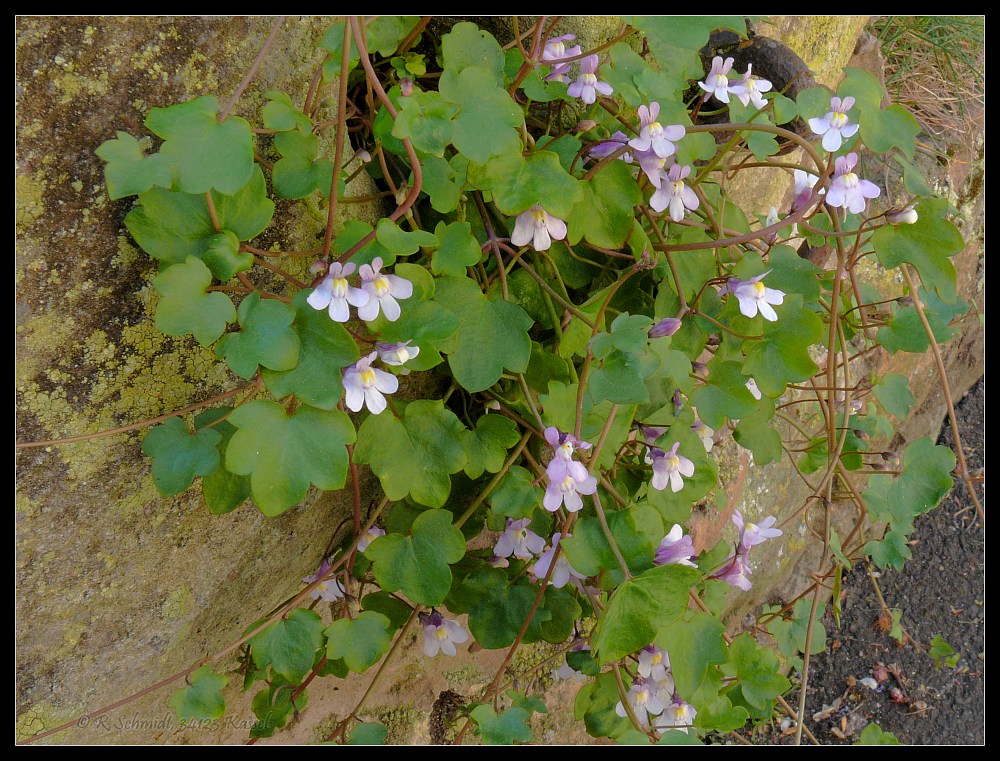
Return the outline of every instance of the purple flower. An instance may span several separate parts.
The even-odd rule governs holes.
[[[651,208],[657,212],[662,212],[669,206],[670,218],[675,222],[681,222],[685,215],[685,210],[696,210],[699,206],[699,199],[692,189],[685,184],[684,179],[690,175],[691,169],[688,165],[683,167],[675,163],[670,169],[667,176],[668,182],[662,184],[652,196],[649,203]]]
[[[686,733],[692,725],[697,714],[696,708],[682,700],[679,696],[674,695],[669,705],[667,705],[654,724],[655,729],[662,731],[669,730],[681,731]]]
[[[661,158],[667,158],[676,152],[675,142],[683,138],[686,131],[682,125],[670,125],[664,128],[657,120],[660,109],[659,102],[652,102],[649,107],[643,105],[639,107],[638,112],[641,124],[641,128],[639,136],[630,140],[629,145],[638,151],[652,151]]]
[[[370,300],[358,309],[358,316],[365,321],[370,321],[376,318],[381,310],[388,321],[396,321],[400,315],[400,308],[396,300],[409,298],[412,294],[413,287],[409,281],[395,275],[384,275],[380,272],[383,265],[382,257],[375,257],[371,264],[363,264],[360,269],[360,273],[362,280],[362,289],[369,295]]]
[[[756,109],[762,109],[766,106],[766,102],[761,94],[772,90],[772,84],[769,80],[758,78],[753,78],[751,72],[752,64],[748,63],[747,70],[740,81],[736,85],[742,88],[742,91],[734,89],[733,92],[744,106],[746,107],[751,101]]]
[[[862,179],[853,171],[858,161],[858,155],[852,152],[837,158],[835,164],[835,173],[826,200],[827,204],[833,207],[845,207],[852,213],[862,213],[865,209],[867,203],[866,199],[878,197],[881,190],[872,182]]]
[[[706,452],[711,452],[714,445],[714,440],[713,438],[715,431],[709,427],[702,421],[696,420],[690,427],[700,438],[705,448]]]
[[[364,552],[371,544],[375,540],[380,537],[385,536],[386,532],[382,529],[376,526],[372,526],[363,534],[358,543],[357,548],[358,552]]]
[[[781,305],[785,295],[782,291],[765,287],[762,281],[769,271],[744,281],[737,281],[736,285],[730,285],[730,290],[737,298],[741,313],[747,317],[752,318],[759,312],[764,319],[770,321],[776,321],[778,317],[771,305]]]
[[[759,524],[745,521],[740,511],[736,510],[732,518],[733,523],[739,528],[739,535],[738,552],[745,553],[753,546],[760,544],[771,538],[775,538],[782,535],[782,530],[773,527],[777,519],[773,516],[768,516]]]
[[[546,440],[554,450],[556,457],[566,460],[571,460],[575,449],[586,450],[591,449],[591,444],[580,440],[571,434],[560,432],[555,426],[551,426],[545,429],[544,434]]]
[[[557,511],[563,503],[569,512],[578,512],[584,506],[580,494],[588,495],[595,494],[597,487],[597,478],[589,474],[582,463],[557,456],[548,465],[546,471],[549,481],[543,500],[544,507],[551,512]]]
[[[670,664],[668,652],[652,644],[639,651],[637,672],[642,677],[660,683],[671,677],[669,673]]]
[[[542,63],[553,63],[561,61],[565,58],[570,58],[580,55],[582,51],[580,46],[566,47],[566,42],[575,40],[575,35],[571,34],[567,34],[549,39],[545,45],[541,57]]]
[[[547,213],[540,205],[536,204],[531,208],[517,216],[511,242],[517,246],[525,246],[531,241],[534,248],[539,251],[547,250],[551,245],[552,239],[561,240],[565,238],[567,233],[567,227],[565,222]]]
[[[410,347],[411,340],[399,343],[386,343],[380,342],[376,343],[376,349],[382,362],[388,365],[395,366],[401,366],[418,355],[420,351],[419,347]]]
[[[654,324],[650,329],[647,336],[651,339],[662,337],[668,337],[673,335],[682,327],[682,320],[677,318],[668,318],[662,319]]]
[[[518,521],[508,519],[506,523],[506,529],[497,542],[494,551],[496,556],[506,558],[512,555],[516,558],[527,561],[544,550],[545,542],[543,538],[526,528],[532,521],[526,518]]]
[[[356,270],[353,263],[342,264],[335,261],[330,267],[329,273],[307,298],[307,303],[316,310],[327,308],[331,319],[338,322],[345,322],[350,319],[349,304],[360,308],[369,303],[370,296],[366,291],[349,285],[347,279]]]
[[[859,130],[859,124],[849,124],[847,112],[853,107],[856,100],[849,95],[842,100],[838,97],[832,97],[830,106],[831,110],[822,118],[809,118],[809,126],[815,134],[824,136],[822,143],[824,149],[831,152],[839,150],[844,139],[852,136]]]
[[[419,613],[419,619],[424,631],[424,653],[429,657],[434,657],[440,652],[449,656],[456,655],[456,645],[468,641],[468,632],[459,624],[455,621],[445,619],[435,611],[430,614]]]
[[[748,591],[752,588],[752,584],[748,578],[751,573],[744,554],[739,552],[727,559],[722,569],[709,577],[709,578],[723,581],[744,591]]]
[[[652,446],[668,429],[666,426],[648,426],[640,424],[638,425],[639,431],[646,443]],[[651,458],[647,460],[647,464],[652,464]]]
[[[613,94],[613,89],[609,84],[599,81],[596,75],[599,62],[597,54],[587,56],[580,61],[581,72],[577,80],[569,85],[567,92],[570,97],[579,98],[587,105],[593,104],[596,100],[597,91],[604,95],[609,95]]]
[[[886,215],[887,221],[891,224],[895,225],[904,224],[915,224],[918,220],[918,214],[915,208],[915,204],[910,204],[903,209],[889,212]]]
[[[605,141],[596,144],[591,147],[587,154],[587,158],[598,160],[602,159],[626,146],[629,141],[628,135],[621,131],[617,131]],[[628,163],[632,163],[632,156],[627,152],[618,157]]]
[[[327,602],[334,602],[345,597],[345,590],[341,582],[335,578],[331,577],[323,581],[315,588],[310,591],[310,597],[314,600],[321,599]],[[330,560],[324,559],[320,567],[317,572],[310,576],[303,578],[303,582],[307,584],[312,584],[325,576],[329,573],[331,566]]]
[[[795,168],[793,171],[793,197],[790,211],[794,212],[804,208],[812,196],[812,190],[818,180],[818,176]],[[818,192],[821,196],[825,191],[823,188]]]
[[[675,157],[671,156],[666,158],[659,157],[651,150],[646,152],[634,151],[635,157],[639,164],[640,168],[655,188],[661,188],[664,180],[667,178],[669,168],[673,166],[675,162]]]
[[[670,531],[661,541],[654,557],[654,563],[658,565],[679,564],[695,568],[695,564],[690,559],[695,554],[691,537],[683,534],[683,528],[678,524],[674,524]]]
[[[379,414],[388,406],[383,394],[394,393],[398,388],[398,381],[395,376],[370,366],[379,353],[375,351],[349,367],[344,371],[343,384],[346,392],[345,403],[351,411],[357,412],[366,405],[372,414]]]
[[[714,95],[716,99],[728,105],[730,93],[738,95],[745,90],[742,84],[731,85],[728,78],[728,74],[732,68],[734,61],[732,57],[726,58],[724,62],[720,56],[714,56],[712,66],[704,82],[698,82],[699,87],[707,93],[704,97],[704,102]]]
[[[651,484],[654,488],[661,491],[665,489],[669,480],[672,492],[679,492],[683,487],[683,477],[691,478],[694,474],[694,464],[687,458],[676,453],[680,442],[676,442],[667,453],[655,448],[651,449],[653,473]]]
[[[569,562],[564,553],[560,553],[550,579],[550,583],[556,588],[562,588],[573,578],[583,580],[586,576],[578,572]],[[562,536],[557,532],[552,535],[550,547],[546,549],[531,568],[530,573],[537,579],[542,580],[547,575],[557,548]],[[567,534],[565,538],[572,536]]]
[[[650,718],[660,714],[664,709],[664,705],[660,696],[658,686],[655,682],[645,679],[639,679],[631,687],[625,696],[641,726],[649,726]],[[624,718],[629,714],[620,700],[615,707],[617,715]]]

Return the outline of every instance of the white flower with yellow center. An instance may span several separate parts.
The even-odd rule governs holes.
[[[350,320],[349,304],[359,308],[367,305],[371,297],[364,290],[349,285],[347,278],[355,271],[355,265],[351,263],[343,264],[336,262],[330,266],[329,273],[307,298],[307,303],[317,310],[328,308],[331,319],[341,323]]]
[[[412,283],[405,279],[391,274],[381,274],[383,263],[382,257],[375,257],[370,265],[365,263],[360,269],[362,288],[369,296],[369,301],[358,309],[358,314],[361,319],[367,322],[375,319],[381,311],[389,322],[399,319],[400,308],[396,300],[409,298],[412,294]]]
[[[814,133],[823,135],[822,145],[825,150],[832,152],[839,150],[844,139],[852,136],[859,130],[859,124],[849,124],[848,112],[853,106],[856,100],[849,95],[842,100],[836,96],[831,99],[830,111],[823,117],[809,119],[809,125]]]
[[[398,388],[398,381],[396,377],[384,371],[371,367],[371,363],[377,358],[379,352],[373,352],[345,370],[343,383],[346,393],[345,402],[350,411],[358,412],[366,405],[372,414],[379,414],[386,409],[387,403],[383,394],[394,393]]]
[[[547,250],[551,245],[552,240],[563,240],[567,234],[567,227],[564,221],[547,213],[540,205],[536,204],[531,208],[517,216],[514,229],[511,235],[511,242],[517,246],[524,246],[530,242],[536,250],[541,251]]]

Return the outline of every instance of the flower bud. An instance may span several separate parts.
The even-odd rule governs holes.
[[[361,162],[366,164],[370,162],[372,159],[370,152],[365,149],[362,149],[357,151],[355,155]]]
[[[586,132],[596,127],[598,123],[592,119],[587,119],[579,122],[574,129],[575,132]]]
[[[401,94],[404,97],[409,97],[412,93],[414,88],[414,84],[412,79],[408,77],[405,77],[400,80],[400,84]]]
[[[327,269],[327,264],[324,260],[320,259],[314,262],[310,265],[309,272],[314,275],[317,275],[325,273]]]
[[[915,224],[918,220],[918,214],[914,205],[910,205],[901,210],[895,210],[887,213],[886,218],[888,222],[894,225],[905,224]]]
[[[677,318],[670,318],[668,317],[660,320],[649,329],[648,335],[650,339],[662,337],[668,337],[673,335],[682,327],[682,320]]]

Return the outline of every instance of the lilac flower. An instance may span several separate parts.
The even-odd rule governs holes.
[[[557,511],[563,503],[569,512],[577,512],[584,506],[580,494],[588,495],[595,494],[597,487],[597,478],[589,474],[582,463],[557,456],[548,465],[546,471],[549,481],[543,500],[544,507],[551,512]]]
[[[650,717],[658,715],[664,710],[664,705],[659,695],[658,685],[650,680],[639,679],[630,687],[626,697],[637,719],[642,726],[649,726]],[[629,714],[620,700],[616,706],[616,714],[624,718]]]
[[[576,449],[584,450],[585,451],[591,448],[591,444],[580,440],[571,434],[560,432],[555,426],[551,426],[545,429],[544,434],[546,440],[553,448],[557,457],[568,461],[572,459],[573,454]]]
[[[854,97],[848,96],[842,100],[838,97],[832,97],[830,106],[831,110],[822,118],[809,118],[809,126],[815,134],[824,136],[822,143],[824,149],[831,152],[839,150],[844,139],[853,136],[859,129],[859,124],[850,124],[847,113],[853,106],[855,102]]]
[[[566,661],[557,669],[550,672],[554,679],[567,681],[572,680],[578,682],[586,681],[587,676],[581,672],[574,669]]]
[[[363,534],[358,543],[357,548],[358,552],[365,552],[372,542],[381,536],[385,536],[386,531],[376,526],[372,526]]]
[[[721,570],[711,575],[709,578],[723,581],[744,591],[748,591],[752,588],[752,584],[748,578],[751,572],[744,553],[738,553],[728,558]]]
[[[699,199],[692,189],[685,184],[684,179],[690,175],[691,167],[676,164],[671,167],[667,176],[668,182],[662,184],[652,196],[649,203],[651,208],[657,212],[662,212],[669,206],[670,218],[675,222],[681,222],[685,215],[685,210],[696,210],[699,206]]]
[[[765,320],[776,321],[778,317],[771,305],[782,305],[785,295],[782,291],[765,287],[762,281],[769,271],[744,281],[739,281],[737,285],[730,287],[731,292],[737,297],[741,313],[747,317],[751,318],[757,315],[758,311]]]
[[[457,652],[455,645],[468,641],[468,632],[459,624],[455,621],[444,619],[436,610],[430,614],[420,613],[419,618],[424,630],[424,653],[429,657],[435,657],[440,652],[449,656],[454,656]]]
[[[714,445],[713,435],[716,432],[701,421],[697,419],[690,427],[700,438],[705,448],[706,452],[711,452]]]
[[[622,131],[617,131],[605,141],[593,145],[588,151],[587,156],[590,159],[600,160],[619,150],[628,144],[629,140],[628,136]],[[632,163],[632,156],[627,152],[618,157],[627,163]]]
[[[629,145],[638,151],[652,151],[661,158],[667,158],[676,152],[675,143],[684,137],[686,130],[682,125],[670,125],[664,128],[657,120],[660,109],[659,102],[652,102],[649,107],[643,105],[638,108],[641,125],[639,136],[630,140]]]
[[[649,426],[638,424],[639,432],[647,443],[652,446],[668,429],[666,426]],[[652,464],[651,458],[647,458],[647,464]]]
[[[742,84],[730,85],[728,75],[735,60],[731,57],[724,60],[719,56],[714,56],[712,66],[704,82],[698,82],[699,87],[707,93],[704,97],[704,102],[714,95],[716,99],[728,105],[730,93],[738,95],[746,89]]]
[[[679,564],[695,568],[695,564],[690,559],[695,554],[691,537],[683,534],[683,528],[678,524],[674,524],[670,531],[661,541],[654,557],[654,563],[658,565]]]
[[[400,308],[396,300],[409,298],[412,294],[413,287],[409,281],[395,275],[384,275],[380,272],[383,265],[382,257],[375,257],[371,264],[363,264],[360,268],[360,273],[362,280],[362,288],[369,295],[370,300],[358,309],[358,316],[365,321],[370,321],[376,318],[381,310],[388,321],[396,321],[400,315]]]
[[[792,212],[797,211],[805,207],[812,196],[812,190],[818,180],[818,176],[795,168],[793,171],[793,197],[791,207]],[[821,195],[825,193],[825,189],[820,189],[819,194]]]
[[[892,211],[886,214],[887,221],[891,224],[895,225],[904,224],[915,224],[918,220],[918,214],[915,208],[915,204],[911,204],[900,210]]]
[[[597,91],[604,95],[610,95],[614,92],[612,86],[597,79],[596,74],[599,62],[597,54],[584,57],[580,62],[581,73],[576,81],[569,85],[567,92],[570,97],[579,98],[587,105],[593,104],[596,100]]]
[[[659,683],[671,677],[669,673],[670,663],[668,654],[665,650],[650,644],[639,652],[637,673],[642,677]]]
[[[549,64],[561,61],[565,58],[570,58],[580,55],[582,51],[580,46],[578,45],[567,48],[565,42],[575,40],[575,35],[571,34],[567,34],[549,39],[545,45],[541,57],[541,62]]]
[[[410,347],[411,340],[399,343],[388,343],[380,342],[376,343],[376,348],[382,362],[388,365],[395,366],[401,366],[411,359],[417,357],[420,351],[419,347]]]
[[[858,161],[858,155],[852,152],[837,158],[835,164],[835,174],[825,201],[832,207],[845,207],[852,213],[861,213],[865,210],[868,198],[874,198],[880,196],[880,189],[872,182],[862,179],[853,171]]]
[[[567,233],[567,227],[565,222],[547,213],[540,205],[536,204],[531,208],[517,216],[514,230],[511,236],[511,242],[517,246],[526,246],[530,240],[534,248],[539,251],[547,250],[551,245],[552,239],[561,240],[565,238]]]
[[[678,318],[671,318],[667,317],[657,322],[648,330],[648,337],[651,339],[662,337],[668,337],[673,335],[682,327],[682,320]]]
[[[751,547],[760,544],[771,538],[776,538],[784,533],[779,529],[773,527],[777,519],[773,516],[768,516],[759,524],[745,521],[740,511],[736,510],[732,518],[733,523],[739,528],[739,534],[738,553],[747,553]]]
[[[560,553],[550,579],[550,583],[556,588],[562,588],[573,578],[583,580],[586,576],[578,572],[569,562],[564,553]],[[531,568],[530,572],[536,579],[543,580],[548,573],[557,547],[562,537],[559,531],[552,535],[550,547],[546,549]],[[565,538],[572,536],[567,534]]]
[[[350,319],[349,304],[360,308],[368,304],[371,297],[366,291],[349,285],[347,279],[356,270],[353,263],[342,264],[335,261],[330,267],[328,275],[313,291],[307,299],[307,303],[316,310],[327,308],[331,319],[338,322],[346,322]]]
[[[323,581],[315,588],[310,591],[310,597],[314,600],[321,599],[327,602],[334,602],[345,597],[345,590],[341,582],[335,578],[331,577]],[[324,559],[316,573],[310,576],[303,578],[303,582],[307,584],[312,584],[327,575],[332,565],[328,559]]]
[[[518,521],[508,519],[506,523],[506,529],[497,542],[494,551],[496,556],[508,558],[512,555],[516,558],[523,560],[528,560],[543,551],[545,547],[545,542],[543,538],[526,528],[532,521],[526,518]]]
[[[686,733],[692,725],[697,714],[696,708],[682,700],[679,696],[674,695],[672,700],[658,717],[654,725],[655,729],[661,731],[674,730]]]
[[[643,152],[635,151],[635,159],[638,161],[640,168],[655,188],[662,188],[663,180],[667,178],[669,169],[675,162],[674,156],[663,158],[656,155],[656,153],[651,150]]]
[[[669,480],[672,492],[679,492],[683,487],[683,477],[691,478],[694,474],[694,464],[687,458],[676,453],[680,442],[676,442],[667,453],[655,448],[651,450],[653,473],[651,484],[654,488],[661,491],[665,489]]]
[[[755,108],[762,109],[766,106],[766,102],[761,94],[772,90],[772,84],[769,80],[758,78],[753,78],[751,72],[752,64],[748,63],[747,70],[737,85],[743,89],[739,91],[734,89],[733,91],[744,107],[752,102]]]
[[[395,376],[370,366],[379,353],[375,351],[360,360],[346,369],[343,378],[343,384],[346,392],[345,403],[351,411],[357,412],[366,405],[372,414],[379,414],[388,406],[383,394],[394,393],[398,388],[398,381]]]

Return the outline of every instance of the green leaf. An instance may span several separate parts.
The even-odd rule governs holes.
[[[876,397],[886,412],[901,420],[906,419],[915,399],[909,388],[906,376],[896,373],[889,373],[881,378],[874,386],[873,390]]]
[[[304,498],[310,482],[321,489],[334,491],[345,487],[348,463],[345,445],[355,442],[355,433],[349,417],[339,411],[323,411],[302,405],[290,416],[282,406],[274,402],[257,400],[239,407],[230,415],[229,421],[239,429],[230,442],[226,455],[226,468],[237,475],[250,475],[253,500],[264,514],[270,516],[278,515]]]
[[[479,478],[485,472],[496,473],[500,471],[507,456],[507,450],[519,442],[520,436],[517,424],[511,419],[501,415],[483,415],[476,422],[475,430],[464,430],[463,435],[464,445],[468,454],[468,461],[464,468],[466,475],[473,479]]]
[[[378,223],[376,229],[376,238],[393,257],[415,254],[422,247],[435,247],[439,245],[438,240],[433,234],[422,230],[418,230],[411,232],[404,231],[387,218],[381,218]]]
[[[457,208],[461,198],[461,189],[464,181],[448,161],[431,155],[422,162],[423,176],[423,185],[422,190],[429,195],[431,204],[435,211],[444,214],[453,211]]]
[[[329,82],[340,75],[343,49],[345,21],[339,21],[328,28],[319,44],[320,48],[327,51],[329,55],[323,63],[323,82]],[[349,59],[348,71],[352,70],[361,62],[353,41],[353,35],[348,34]]]
[[[794,249],[785,245],[775,245],[770,249],[767,266],[771,271],[766,280],[766,286],[782,291],[787,294],[800,294],[804,303],[816,301],[819,297],[821,290],[819,277],[823,274],[823,270],[808,260],[800,257]],[[764,271],[763,265],[760,272]]]
[[[637,505],[629,509],[607,513],[606,517],[612,535],[632,574],[639,574],[652,567],[655,551],[664,533],[662,520],[656,510],[648,505]],[[620,584],[622,577],[620,567],[596,516],[584,516],[577,521],[571,536],[561,541],[567,558],[575,569],[587,576],[596,576],[605,570],[610,571],[613,581]]]
[[[510,468],[490,495],[489,499],[492,510],[500,515],[515,519],[530,517],[535,508],[540,504],[543,491],[533,484],[533,478],[530,472],[523,468],[515,465]]]
[[[633,229],[634,207],[643,201],[641,192],[628,166],[623,162],[615,161],[602,168],[592,179],[580,183],[584,193],[583,200],[575,205],[572,213],[567,220],[568,228],[567,242],[574,245],[584,237],[591,243],[598,246],[616,249],[622,246]]]
[[[777,656],[772,650],[759,646],[748,633],[742,633],[730,645],[730,658],[735,666],[743,696],[749,704],[755,708],[764,710],[770,706],[776,697],[782,694],[790,688],[790,682],[778,672],[781,665]]]
[[[956,255],[964,249],[964,243],[959,231],[947,218],[949,206],[947,199],[924,199],[918,206],[919,218],[915,224],[885,225],[873,233],[872,242],[880,263],[888,269],[900,266],[905,262],[914,265],[925,288],[932,289],[944,300],[950,302],[956,299],[956,271],[949,257]]]
[[[583,197],[583,190],[580,182],[567,173],[561,164],[559,156],[551,151],[537,150],[525,158],[518,153],[495,158],[481,165],[470,165],[468,174],[470,182],[480,189],[490,190],[499,209],[512,217],[528,210],[537,204],[550,214],[565,221]]]
[[[762,397],[755,412],[741,419],[734,432],[734,438],[739,445],[753,452],[755,466],[764,466],[779,461],[783,451],[781,438],[777,431],[770,427],[768,423],[774,415],[774,401],[767,397]]]
[[[775,124],[780,125],[785,124],[793,120],[798,114],[797,104],[792,100],[779,93],[772,93],[768,99],[773,105],[773,113]]]
[[[916,307],[911,305],[897,310],[892,316],[888,325],[881,326],[875,337],[891,354],[901,351],[915,353],[922,353],[930,347],[930,341]],[[919,296],[923,304],[926,319],[936,342],[941,344],[951,339],[958,330],[949,325],[954,318],[964,314],[969,306],[960,300],[953,304],[942,301],[932,292],[920,288]]]
[[[239,320],[242,330],[238,333],[230,333],[220,342],[216,350],[217,357],[225,358],[231,370],[244,379],[250,379],[257,371],[258,365],[274,370],[283,371],[293,369],[299,361],[300,343],[297,333],[289,327],[294,320],[295,314],[287,305],[275,299],[261,299],[259,292],[254,291],[242,301],[238,310]]]
[[[373,570],[377,581],[384,590],[391,592],[401,589],[411,601],[426,605],[440,605],[451,587],[452,575],[449,565],[460,561],[465,556],[465,540],[460,530],[452,524],[452,515],[448,510],[432,509],[423,512],[414,522],[409,535],[388,534],[375,540],[365,552],[373,562]]]
[[[593,340],[590,347],[597,359],[608,355],[612,348],[638,355],[644,353],[649,341],[648,332],[653,323],[652,319],[644,315],[631,315],[622,312],[612,323],[609,333],[599,333]]]
[[[118,131],[116,139],[105,141],[96,151],[96,155],[106,162],[105,179],[110,199],[115,200],[145,192],[154,186],[169,188],[172,182],[172,174],[169,160],[159,153],[146,157],[138,140],[126,132]]]
[[[254,661],[260,669],[271,666],[274,672],[284,677],[293,683],[298,683],[312,668],[316,653],[323,645],[323,624],[319,614],[313,611],[297,607],[284,618],[278,621],[256,635],[249,640]]]
[[[152,475],[157,489],[161,495],[167,497],[182,493],[192,484],[195,476],[207,476],[219,469],[220,459],[217,446],[222,434],[212,429],[201,430],[192,435],[179,417],[172,417],[151,429],[145,436],[142,447],[143,453],[153,458]]]
[[[312,123],[310,118],[293,106],[291,99],[287,94],[277,91],[270,91],[264,94],[270,101],[262,108],[262,118],[265,128],[281,131],[290,131],[297,128],[304,133],[312,131]]]
[[[370,23],[366,25],[365,33],[369,50],[374,50],[386,58],[395,52],[399,45],[420,19],[419,16],[378,16]]]
[[[910,112],[898,104],[892,104],[884,110],[874,110],[864,113],[860,119],[861,135],[866,147],[878,153],[885,153],[894,148],[900,149],[906,157],[912,160],[915,154],[916,138],[921,131],[920,125]]]
[[[874,722],[868,724],[862,731],[855,745],[900,745],[899,741],[893,733],[884,731]]]
[[[500,46],[494,37],[487,32],[480,30],[475,23],[460,22],[441,38],[441,54],[448,77],[455,77],[470,67],[478,67],[492,74],[492,83],[494,87],[502,87],[504,83],[503,73],[505,58]]]
[[[515,373],[522,373],[527,367],[530,356],[530,339],[527,333],[533,322],[520,306],[500,300],[491,302],[480,290],[478,285],[468,278],[448,278],[438,280],[436,301],[454,313],[461,320],[458,332],[441,348],[448,356],[448,362],[456,381],[465,389],[473,393],[485,390],[496,383],[505,369]]]
[[[446,275],[456,277],[464,277],[468,268],[478,263],[483,256],[479,243],[472,234],[471,224],[467,222],[453,222],[447,225],[442,221],[437,224],[434,234],[440,243],[440,248],[432,254],[432,272],[436,275]]]
[[[727,658],[723,637],[726,628],[718,619],[707,613],[696,611],[661,628],[655,640],[659,647],[668,650],[677,693],[693,699],[703,687],[709,670],[714,666],[725,662]]]
[[[549,385],[549,393],[541,396],[543,411],[542,416],[545,423],[556,427],[563,431],[573,431],[575,425],[578,384],[565,385],[553,380]],[[608,432],[604,448],[596,464],[596,468],[608,468],[615,459],[617,449],[628,435],[636,409],[634,405],[619,408],[617,415]],[[601,433],[606,423],[613,405],[609,400],[595,404],[590,394],[585,393],[582,413],[581,438],[586,441],[594,442]]]
[[[787,383],[807,380],[819,369],[808,353],[809,347],[823,337],[823,322],[819,316],[802,306],[801,297],[796,294],[786,298],[778,320],[774,322],[764,321],[764,338],[752,344],[747,351],[747,359],[744,365],[744,373],[753,377],[764,394],[775,397],[783,393]]]
[[[455,130],[454,118],[459,110],[454,104],[444,101],[437,92],[424,92],[415,89],[411,95],[400,99],[400,109],[392,129],[392,135],[400,139],[409,138],[417,149],[438,157],[442,157],[446,148],[451,144]]]
[[[940,634],[935,636],[930,643],[929,653],[934,660],[939,669],[943,664],[951,668],[955,668],[961,655],[955,651],[953,647],[942,638]]]
[[[739,362],[721,362],[717,359],[709,363],[710,374],[707,385],[696,387],[690,398],[691,405],[697,408],[699,416],[709,427],[717,430],[725,424],[726,418],[740,419],[754,412],[757,407],[756,401],[746,387],[747,377],[742,374]]]
[[[656,744],[659,745],[684,746],[701,746],[705,744],[695,735],[679,730],[668,730],[663,732],[659,740]]]
[[[532,739],[532,733],[526,722],[531,716],[530,711],[519,707],[511,707],[498,716],[490,705],[484,704],[476,707],[470,712],[470,716],[477,724],[476,734],[482,737],[484,745],[510,745],[517,741],[528,744]]]
[[[901,531],[888,530],[881,540],[871,540],[865,544],[863,551],[881,568],[893,568],[897,570],[902,570],[906,562],[913,556],[907,544],[907,535]]]
[[[275,163],[272,172],[272,183],[276,194],[284,198],[295,199],[306,198],[318,189],[325,197],[329,195],[332,182],[333,163],[326,159],[318,159],[319,149],[319,138],[310,131],[306,133],[296,130],[276,135],[274,139],[275,147],[283,157]]]
[[[242,118],[231,116],[222,122],[217,122],[218,100],[213,96],[202,97],[166,108],[152,108],[145,122],[146,126],[165,141],[160,149],[160,155],[171,161],[175,174],[175,189],[187,193],[204,193],[213,189],[226,194],[234,194],[247,184],[254,168],[253,143],[251,125]]]
[[[388,732],[388,729],[382,724],[375,722],[367,722],[356,725],[351,732],[347,744],[350,745],[363,745],[376,746],[385,745]]]
[[[239,238],[231,231],[225,230],[208,240],[203,260],[212,272],[214,278],[222,282],[228,282],[236,273],[249,270],[253,265],[254,257],[252,253],[239,253]]]
[[[689,588],[701,578],[697,570],[679,565],[656,566],[622,584],[611,597],[594,630],[591,641],[595,657],[603,664],[617,660],[644,647],[652,642],[658,630],[680,617],[687,608]]]
[[[306,302],[311,290],[299,291],[293,299],[291,306],[295,313],[293,328],[300,342],[300,351],[297,364],[291,370],[277,371],[264,368],[261,375],[268,388],[275,397],[279,399],[294,393],[301,402],[323,410],[333,410],[343,396],[342,369],[359,360],[359,352],[355,340],[340,323],[331,320],[326,310],[316,310]]]
[[[617,744],[622,745],[652,745],[651,741],[648,735],[635,729],[632,729],[619,736],[616,740]]]
[[[588,390],[594,402],[609,401],[618,404],[631,404],[649,402],[649,393],[643,377],[642,362],[634,355],[614,350],[607,357],[595,364],[588,379]]]
[[[225,700],[220,691],[228,684],[228,678],[215,673],[210,665],[204,665],[195,671],[189,678],[189,686],[173,693],[168,702],[175,712],[180,722],[185,724],[192,720],[201,721],[219,720],[223,717],[225,710]]]
[[[726,733],[743,727],[749,718],[749,712],[741,706],[733,706],[728,697],[721,696],[710,704],[702,706],[694,720],[694,726],[702,730]]]
[[[480,66],[469,66],[456,75],[441,76],[440,93],[445,100],[461,107],[454,121],[453,143],[456,149],[471,161],[477,163],[484,163],[492,157],[521,151],[521,140],[517,130],[523,120],[523,112],[502,87],[497,86],[495,74]]]
[[[211,474],[203,476],[202,491],[208,510],[215,515],[221,515],[231,511],[251,497],[250,479],[232,473],[222,466]],[[230,441],[237,429],[226,420],[220,420],[232,412],[232,408],[222,407],[206,410],[195,417],[195,429],[199,431],[203,429],[216,431],[221,435],[217,447],[222,462]]]
[[[805,652],[812,600],[807,597],[799,599],[794,605],[789,618],[776,617],[769,620],[767,628],[774,638],[779,650],[788,659]],[[817,606],[809,648],[812,655],[825,651],[826,641],[826,630],[821,621],[825,605],[821,604]],[[772,612],[769,607],[765,612]]]
[[[401,600],[384,591],[380,591],[366,594],[362,600],[362,608],[366,611],[373,611],[381,614],[389,620],[391,627],[395,630],[403,627],[411,614],[411,608]]]
[[[465,427],[451,411],[446,409],[441,401],[418,400],[407,405],[401,419],[391,415],[371,415],[360,426],[355,454],[358,462],[368,464],[379,478],[386,495],[395,502],[408,495],[419,504],[435,507],[445,505],[451,486],[449,475],[464,469],[469,459],[463,442]]]
[[[628,718],[618,717],[615,708],[620,699],[613,673],[607,672],[601,674],[595,679],[583,685],[577,693],[574,705],[574,716],[578,721],[583,720],[589,735],[596,737],[619,737],[634,728]]]
[[[469,628],[477,643],[487,649],[498,649],[508,647],[514,642],[528,617],[538,592],[537,587],[525,583],[511,584],[502,570],[486,568],[474,572],[467,577],[460,588],[448,601],[449,609],[455,611],[468,611]],[[541,606],[534,614],[523,639],[525,643],[536,642],[542,638],[541,624],[551,619],[551,613]]]
[[[237,316],[236,309],[228,296],[220,292],[206,293],[212,281],[211,273],[206,265],[196,257],[190,255],[184,263],[171,265],[153,279],[153,286],[162,296],[156,307],[155,324],[158,330],[169,335],[183,335],[191,333],[202,346],[208,346],[219,338],[225,330],[227,323],[235,321]]]
[[[326,652],[329,659],[343,659],[349,669],[356,672],[363,672],[376,663],[389,649],[393,639],[390,630],[391,625],[389,619],[379,612],[365,611],[358,614],[354,619],[342,618],[334,621],[323,632],[327,639]]]

